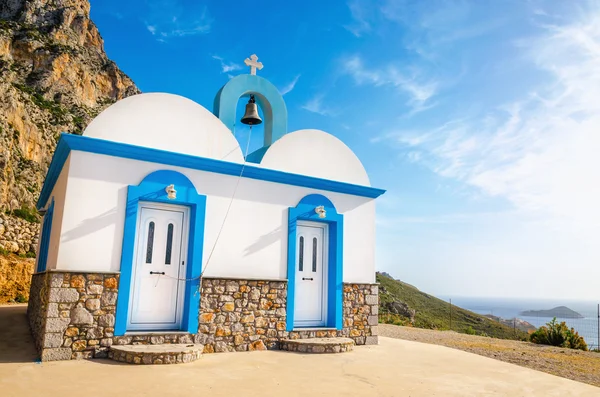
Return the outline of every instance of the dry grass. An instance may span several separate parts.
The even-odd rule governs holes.
[[[29,291],[31,279],[35,263],[35,259],[27,258],[23,258],[13,255],[5,256],[0,254],[0,304],[12,302],[16,300],[27,300],[29,296]]]
[[[462,334],[450,331],[438,331],[397,326],[384,324],[379,324],[379,332],[381,336],[403,339],[426,343],[441,345],[469,352],[537,370],[573,380],[590,384],[596,386],[600,386],[600,353],[591,352],[540,345],[527,342],[491,338]]]

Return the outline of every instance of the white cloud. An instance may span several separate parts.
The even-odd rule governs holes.
[[[221,66],[221,73],[227,73],[230,79],[231,78],[233,77],[229,72],[240,70],[242,69],[242,66],[238,64],[230,62],[225,61],[225,59],[219,56],[213,54],[212,58],[219,61]]]
[[[546,26],[542,35],[518,43],[519,47],[542,73],[546,73],[549,79],[534,92],[527,92],[519,99],[479,118],[455,120],[426,133],[410,132],[389,133],[379,139],[392,140],[411,151],[418,151],[423,154],[420,160],[442,176],[459,180],[479,189],[489,195],[508,199],[519,211],[544,220],[543,229],[562,231],[566,238],[591,243],[600,232],[600,186],[597,179],[600,163],[600,108],[597,103],[600,96],[600,13],[595,12],[566,26]],[[592,256],[577,258],[587,264]],[[374,82],[381,81],[371,77]]]
[[[428,108],[423,105],[438,92],[438,83],[430,79],[426,79],[421,76],[417,69],[402,71],[394,65],[389,65],[379,69],[370,69],[365,66],[362,59],[358,56],[354,56],[347,59],[343,62],[343,68],[344,72],[352,76],[357,84],[370,84],[374,86],[390,86],[396,88],[405,93],[409,96],[408,104],[417,108]]]
[[[344,28],[350,32],[357,37],[361,37],[365,33],[371,31],[371,26],[367,19],[368,10],[372,8],[370,3],[365,6],[364,1],[361,4],[360,0],[352,0],[346,4],[350,11],[353,20],[351,24],[344,25]]]
[[[330,108],[324,105],[323,102],[324,94],[317,94],[303,105],[300,107],[308,111],[319,114],[325,116],[331,116],[336,113]]]
[[[210,32],[213,21],[209,14],[206,6],[200,5],[184,4],[178,0],[163,0],[148,3],[149,8],[145,20],[145,24],[149,32],[159,41],[165,42],[167,39],[206,34]]]
[[[295,86],[299,79],[300,75],[298,75],[294,77],[294,78],[291,82],[281,88],[280,91],[281,95],[284,95],[292,91],[295,87]]]

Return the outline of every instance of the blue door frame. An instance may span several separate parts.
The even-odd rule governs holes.
[[[312,194],[301,199],[297,206],[288,210],[289,217],[288,224],[288,256],[287,260],[288,280],[287,314],[286,329],[291,332],[294,328],[294,314],[295,300],[296,256],[297,226],[298,221],[307,221],[324,223],[328,225],[329,245],[327,263],[328,261],[327,304],[327,322],[326,327],[341,330],[343,325],[342,314],[343,278],[342,274],[343,264],[343,215],[338,213],[331,201],[324,196],[317,194]],[[323,206],[325,211],[325,217],[321,218],[315,210],[318,206]]]
[[[128,186],[127,193],[127,200],[120,270],[121,271],[116,310],[115,336],[123,336],[126,331],[131,290],[131,284],[135,255],[135,241],[137,222],[140,202],[150,202],[183,205],[190,208],[190,224],[187,263],[186,286],[181,329],[195,335],[198,331],[198,317],[200,300],[199,285],[199,279],[202,269],[202,262],[206,200],[206,196],[198,194],[192,182],[184,175],[178,172],[167,170],[160,170],[147,175],[138,186]],[[171,184],[175,186],[176,198],[169,199],[165,188]]]

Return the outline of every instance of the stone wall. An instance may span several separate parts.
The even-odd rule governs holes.
[[[286,316],[287,282],[279,281],[256,281],[217,279],[202,279],[198,343],[204,344],[204,352],[243,351],[273,349],[278,348],[278,339],[286,337]]]
[[[38,341],[38,350],[42,361],[64,360],[107,356],[108,348],[113,342],[115,315],[119,275],[114,273],[91,274],[52,272],[34,274],[32,284],[28,315],[34,340]],[[38,316],[45,319],[45,323],[41,320]]]
[[[29,299],[28,303],[27,314],[31,331],[36,348],[40,353],[43,349],[43,345],[47,315],[47,307],[46,298],[48,293],[47,288],[48,283],[46,277],[47,273],[39,273],[32,276]]]
[[[378,296],[378,286],[369,284],[344,284],[343,301],[343,330],[326,330],[286,331],[287,281],[215,279],[202,279],[198,334],[176,333],[169,332],[120,336],[114,337],[115,315],[119,278],[117,273],[74,273],[50,271],[33,275],[28,314],[32,333],[42,361],[106,357],[111,345],[184,343],[204,344],[204,353],[277,349],[281,340],[323,337],[351,337],[357,345],[377,344]]]
[[[343,326],[342,330],[327,330],[293,331],[289,333],[289,339],[295,339],[330,337],[348,337],[354,340],[357,345],[370,345],[378,343],[378,284],[344,284],[343,295]]]
[[[5,214],[0,213],[0,248],[13,253],[21,254],[25,254],[29,252],[35,253],[37,249],[38,239],[41,224],[29,222],[23,219]]]

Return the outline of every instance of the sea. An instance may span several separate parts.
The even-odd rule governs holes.
[[[571,300],[546,299],[486,298],[464,297],[450,297],[446,296],[442,298],[448,301],[452,298],[452,304],[480,314],[491,314],[506,319],[511,319],[516,318],[524,320],[537,327],[541,326],[552,320],[552,317],[530,316],[524,316],[519,313],[528,310],[548,310],[560,306],[565,306],[584,316],[584,318],[556,318],[560,322],[564,321],[568,326],[573,328],[584,338],[590,349],[598,349],[600,342],[599,334],[600,320],[598,309],[598,305],[600,302]]]

